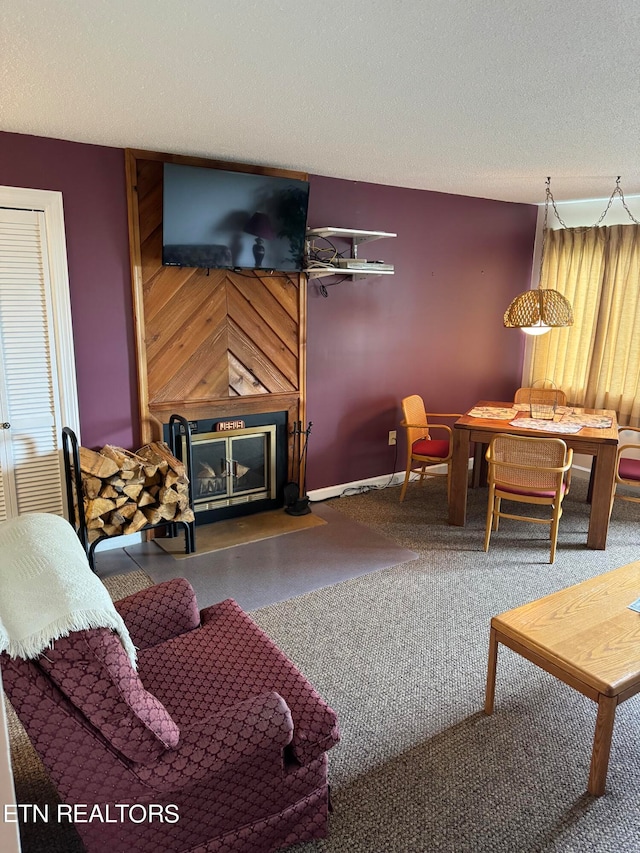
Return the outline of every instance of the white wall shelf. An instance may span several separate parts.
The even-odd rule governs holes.
[[[342,238],[351,242],[351,260],[358,261],[358,246],[365,243],[384,238],[393,238],[398,235],[392,232],[374,231],[326,226],[308,229],[306,233],[308,256],[309,241],[316,237],[328,239],[332,237]],[[347,276],[354,280],[364,279],[374,275],[394,275],[394,269],[385,268],[377,269],[375,262],[371,262],[370,266],[364,269],[352,269],[335,266],[330,264],[310,266],[305,269],[308,279],[312,279],[334,275]]]

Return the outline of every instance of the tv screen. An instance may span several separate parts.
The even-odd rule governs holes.
[[[291,271],[302,271],[309,189],[309,182],[284,177],[164,163],[162,264],[188,267]]]

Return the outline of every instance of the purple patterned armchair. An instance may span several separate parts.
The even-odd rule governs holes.
[[[34,661],[0,655],[5,690],[67,808],[77,803],[82,821],[75,824],[88,853],[261,853],[326,835],[328,803],[327,752],[339,739],[336,715],[293,664],[231,598],[199,612],[193,590],[187,580],[179,578],[148,588],[115,604],[139,652],[137,673],[116,634],[106,627],[80,631],[58,640]]]

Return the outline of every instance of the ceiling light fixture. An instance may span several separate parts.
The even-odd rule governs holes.
[[[542,287],[542,272],[545,254],[548,226],[548,210],[550,202],[555,215],[562,228],[569,228],[559,215],[550,187],[550,176],[546,182],[545,208],[542,235],[542,244],[537,288],[528,290],[520,294],[512,301],[504,315],[504,326],[508,328],[518,328],[530,335],[539,335],[547,333],[553,328],[561,328],[573,325],[573,312],[571,304],[562,294],[555,290]],[[602,214],[594,225],[576,230],[586,231],[599,226],[605,217],[615,197],[619,197],[630,219],[636,224],[640,224],[638,220],[634,218],[625,201],[618,176],[615,187]]]
[[[504,326],[508,328],[519,328],[529,335],[542,335],[557,327],[567,327],[573,325],[573,313],[571,305],[567,299],[557,291],[542,287],[542,271],[545,253],[548,223],[548,207],[551,200],[555,214],[560,221],[550,187],[550,176],[546,182],[545,208],[542,235],[542,245],[537,288],[528,290],[518,295],[510,304],[504,315]]]

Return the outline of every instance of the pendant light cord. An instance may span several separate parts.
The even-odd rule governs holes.
[[[545,255],[548,225],[548,215],[549,203],[551,203],[555,217],[564,229],[570,229],[561,217],[558,211],[555,200],[550,188],[551,177],[547,177],[544,216],[542,234],[542,242],[538,280],[538,290],[542,285],[542,278],[543,264]],[[577,226],[574,230],[585,233],[598,227],[605,218],[615,198],[619,197],[624,208],[633,223],[640,225],[640,221],[633,216],[627,204],[620,184],[621,176],[617,176],[616,185],[609,198],[606,207],[596,222],[590,226]]]
[[[596,222],[590,226],[579,226],[574,230],[583,231],[588,231],[599,226],[606,216],[615,198],[619,197],[624,208],[633,223],[640,225],[640,221],[633,216],[626,202],[623,191],[620,186],[621,175],[616,178],[616,185],[609,199],[606,207]],[[546,208],[550,199],[556,217],[560,223],[565,229],[569,227],[560,216],[556,206],[556,203],[550,189],[550,178],[547,178],[546,199],[545,206]],[[545,228],[547,219],[545,209]]]

